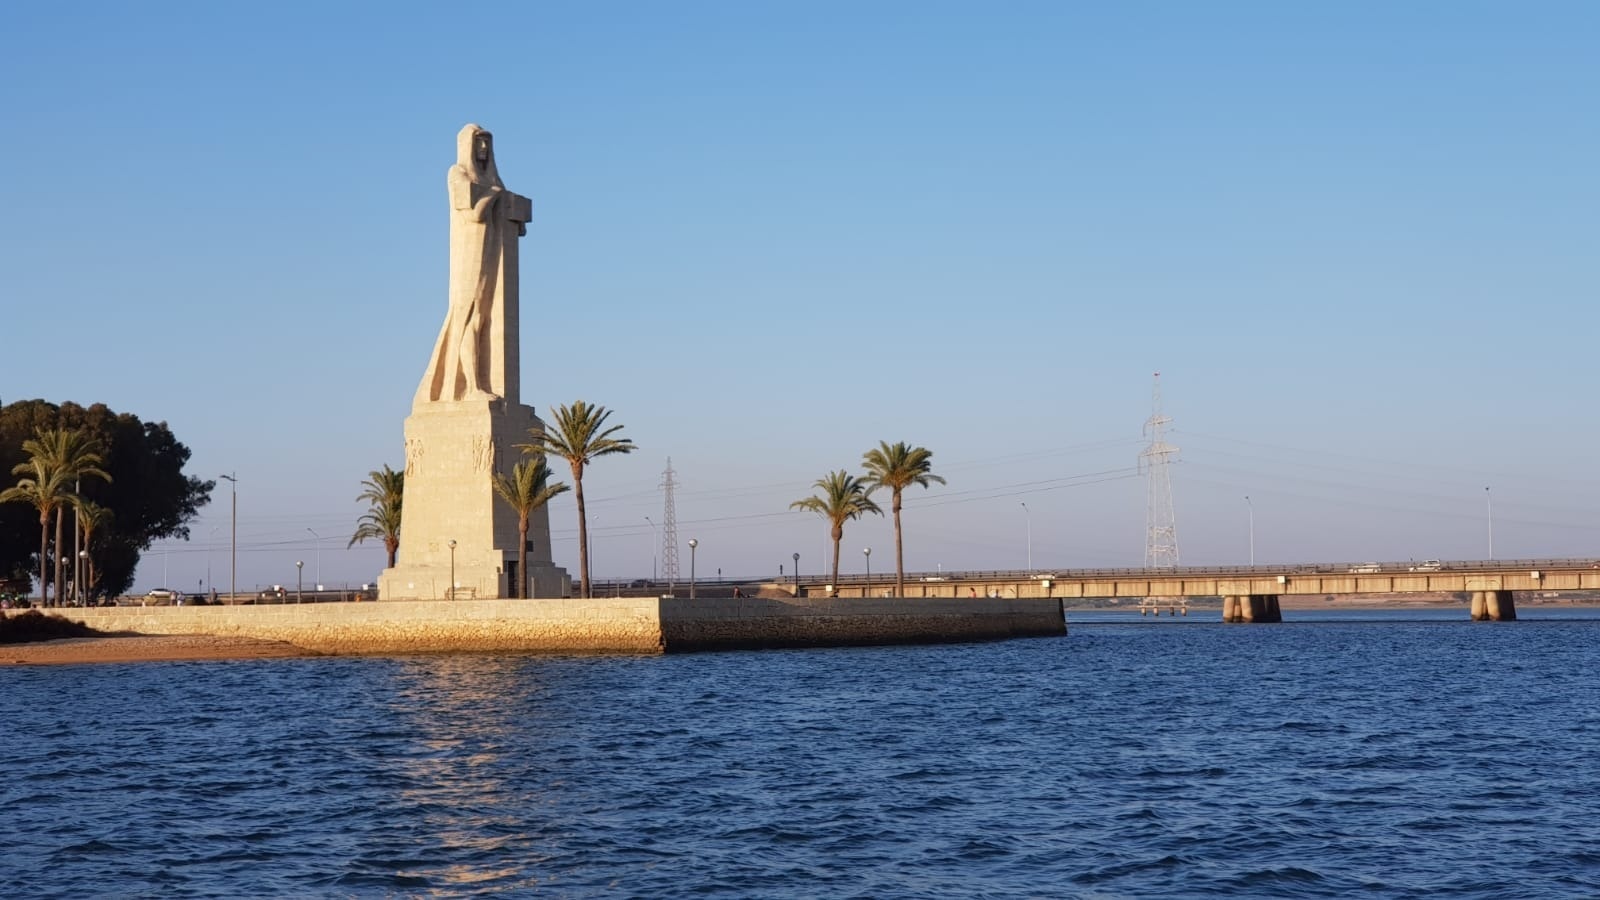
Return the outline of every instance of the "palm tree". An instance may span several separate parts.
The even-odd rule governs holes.
[[[790,508],[816,512],[830,522],[833,548],[832,576],[830,582],[836,595],[837,591],[840,551],[844,523],[868,513],[881,515],[882,511],[870,497],[872,488],[863,481],[842,470],[830,473],[813,484],[819,493],[790,504]]]
[[[569,462],[574,480],[573,486],[577,508],[579,564],[583,597],[593,596],[589,568],[585,503],[583,489],[583,470],[593,460],[603,456],[628,453],[636,449],[630,438],[611,437],[624,426],[603,427],[611,412],[603,407],[578,400],[572,404],[552,408],[554,430],[530,430],[535,443],[517,446],[525,452],[561,457]]]
[[[34,437],[23,442],[22,448],[30,459],[13,467],[13,474],[23,476],[15,486],[0,493],[0,502],[27,502],[40,512],[41,540],[39,567],[40,595],[41,605],[47,602],[47,585],[54,584],[59,601],[62,564],[59,551],[61,544],[62,510],[73,495],[70,486],[83,475],[94,475],[110,480],[110,476],[96,466],[102,460],[97,452],[98,444],[84,432],[76,430],[39,428]],[[47,581],[47,567],[49,555],[49,526],[52,513],[56,516],[57,531],[56,538],[57,557],[54,582]]]
[[[912,448],[902,441],[893,445],[880,441],[880,446],[865,453],[863,457],[863,465],[867,472],[866,482],[870,488],[887,487],[892,491],[892,507],[895,535],[897,596],[904,597],[904,575],[901,520],[902,493],[905,488],[915,484],[927,488],[933,482],[945,485],[945,479],[931,473],[931,451],[920,447]]]
[[[358,519],[358,525],[346,548],[370,539],[382,540],[387,554],[387,568],[395,567],[401,528],[401,514],[404,486],[404,472],[392,470],[386,463],[381,469],[369,472],[369,477],[361,483],[365,487],[356,499],[369,502],[369,510]]]
[[[68,483],[46,458],[34,454],[27,462],[17,464],[13,469],[13,474],[27,476],[19,479],[16,485],[0,493],[0,502],[25,502],[35,507],[39,513],[41,529],[41,543],[39,553],[39,567],[40,605],[47,605],[49,528],[51,516],[66,499]],[[34,442],[30,440],[24,443],[25,448]]]
[[[52,462],[61,475],[64,484],[71,483],[74,489],[56,509],[54,586],[59,604],[65,559],[62,531],[66,508],[73,501],[82,478],[88,476],[99,477],[110,483],[112,477],[97,466],[103,461],[99,442],[85,431],[77,429],[42,429],[37,433],[36,444]],[[25,441],[24,451],[32,452]]]
[[[88,589],[84,593],[86,597],[91,594],[98,581],[94,566],[93,539],[95,533],[109,526],[114,517],[113,511],[85,498],[75,497],[72,501],[77,510],[78,526],[82,535],[87,570],[84,575],[86,585]]]
[[[533,460],[526,460],[516,463],[509,474],[497,473],[492,474],[495,491],[518,514],[519,552],[517,598],[528,598],[527,546],[530,516],[533,511],[547,504],[549,500],[571,489],[564,483],[548,484],[551,472],[543,455],[536,455]]]

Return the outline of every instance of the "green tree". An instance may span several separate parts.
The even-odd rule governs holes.
[[[816,512],[829,522],[833,548],[832,575],[830,583],[837,594],[841,542],[845,522],[869,513],[882,515],[882,509],[869,497],[873,489],[863,481],[843,470],[830,473],[813,484],[819,493],[790,504],[790,508]]]
[[[529,594],[528,585],[527,549],[530,518],[533,511],[544,506],[552,499],[570,489],[565,483],[548,484],[551,472],[543,455],[535,455],[533,459],[521,461],[514,465],[510,473],[494,473],[492,477],[495,491],[518,515],[519,547],[518,583],[516,587],[516,598],[527,598]]]
[[[932,483],[945,484],[945,479],[931,472],[931,451],[921,447],[911,447],[902,442],[891,445],[880,440],[880,446],[866,452],[863,457],[863,464],[867,474],[866,482],[871,488],[885,487],[891,490],[896,554],[896,595],[904,597],[904,575],[901,515],[903,489],[913,485],[927,487]]]
[[[578,400],[572,404],[552,408],[553,428],[530,430],[534,443],[517,446],[525,452],[560,457],[569,463],[574,481],[573,489],[577,508],[579,565],[582,583],[582,597],[592,597],[592,583],[589,570],[585,500],[583,490],[583,470],[595,459],[608,455],[629,453],[636,449],[630,438],[612,437],[623,428],[619,425],[604,427],[612,412],[603,407]]]
[[[99,403],[86,407],[73,403],[54,404],[41,400],[24,400],[0,408],[0,471],[7,471],[28,459],[21,446],[40,429],[80,429],[98,443],[102,461],[97,467],[113,477],[110,482],[91,477],[81,482],[80,496],[116,511],[115,519],[96,535],[95,569],[101,594],[115,595],[124,592],[131,583],[140,556],[155,540],[189,538],[189,523],[209,500],[215,483],[185,475],[184,471],[192,452],[175,437],[164,422],[145,422],[133,414],[116,412]],[[32,530],[35,513],[19,504],[0,504],[0,574],[25,575],[35,564]],[[69,481],[61,486],[68,491],[74,486]]]
[[[23,442],[23,449],[30,453],[29,461],[13,466],[12,474],[22,476],[15,485],[0,492],[0,503],[25,503],[37,510],[40,529],[38,560],[39,597],[41,605],[48,605],[48,593],[49,527],[52,515],[66,500],[69,485],[60,471],[38,445],[35,439]]]
[[[401,535],[401,515],[404,487],[404,471],[394,471],[385,463],[380,470],[373,470],[362,484],[364,488],[356,500],[369,502],[369,510],[359,518],[357,527],[347,546],[351,547],[368,539],[382,540],[387,556],[387,568],[394,568]]]
[[[97,466],[103,461],[99,443],[83,429],[64,429],[41,430],[36,440],[37,446],[46,453],[65,484],[70,484],[73,490],[66,498],[67,502],[58,506],[55,513],[55,566],[53,582],[59,604],[63,578],[64,565],[68,555],[63,539],[63,523],[67,506],[76,506],[83,478],[100,478],[108,482],[112,481],[111,476]],[[31,453],[28,443],[24,443],[24,450]]]

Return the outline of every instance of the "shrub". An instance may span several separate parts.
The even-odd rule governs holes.
[[[101,632],[79,623],[69,621],[58,616],[47,616],[36,610],[28,610],[19,614],[0,614],[0,644],[14,644],[65,638],[99,636]]]

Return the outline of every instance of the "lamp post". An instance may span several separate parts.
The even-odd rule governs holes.
[[[215,535],[220,526],[212,526],[208,537],[207,552],[206,587],[208,591],[214,592],[214,583],[212,579],[212,551],[214,547],[214,543]]]
[[[76,555],[76,562],[77,566],[74,584],[78,600],[80,606],[87,606],[89,599],[87,585],[83,583],[87,577],[89,553],[87,549],[80,549]]]
[[[313,535],[316,540],[316,567],[315,571],[316,575],[315,588],[318,591],[322,590],[322,581],[320,573],[320,535],[312,529],[307,526],[306,530]]]
[[[793,572],[795,588],[795,596],[800,597],[800,591],[798,562],[800,558],[800,554],[796,551],[793,555],[794,568]]]
[[[303,603],[303,560],[297,560],[295,564],[297,568],[297,603]]]
[[[1494,558],[1493,533],[1493,521],[1492,498],[1489,486],[1485,486],[1485,492],[1487,513],[1488,531],[1488,557],[1491,562]]]
[[[1027,567],[1030,577],[1032,573],[1031,550],[1031,514],[1025,502],[1021,502],[1021,506],[1024,511],[1025,515],[1027,531]]]
[[[871,596],[871,581],[870,562],[871,548],[867,547],[863,549],[866,565],[866,586],[863,597]]]
[[[220,475],[219,477],[228,480],[231,486],[231,552],[230,575],[230,601],[236,601],[237,589],[237,486],[236,473]]]
[[[1253,503],[1247,494],[1244,498],[1247,504],[1249,519],[1249,563],[1252,568],[1255,564]]]
[[[657,548],[659,545],[659,539],[657,527],[647,515],[644,520],[652,527],[652,588],[657,577]]]
[[[81,607],[84,597],[81,587],[83,575],[82,570],[82,530],[79,510],[75,504],[73,508],[74,538],[74,554],[73,587],[74,599]],[[75,479],[73,492],[81,497],[81,478]]]
[[[695,588],[695,572],[696,550],[698,543],[697,539],[691,538],[688,542],[691,552],[691,572],[690,599],[694,600],[696,595]]]
[[[450,554],[450,581],[447,590],[447,599],[454,600],[455,578],[455,550],[458,543],[452,538],[448,543]]]

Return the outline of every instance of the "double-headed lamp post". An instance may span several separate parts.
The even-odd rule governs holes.
[[[454,597],[455,583],[455,551],[457,543],[453,538],[447,543],[450,550],[450,581],[447,593],[448,598],[453,601]]]
[[[863,549],[863,553],[865,558],[866,570],[866,580],[867,584],[863,596],[870,596],[871,592],[871,578],[870,563],[871,549],[870,546]]]
[[[694,600],[696,596],[695,583],[695,573],[696,551],[698,544],[697,539],[691,538],[687,543],[691,550],[691,572],[690,599]]]
[[[231,486],[231,536],[230,591],[229,600],[236,602],[237,592],[237,486],[236,473],[219,475],[220,478],[228,480]]]

